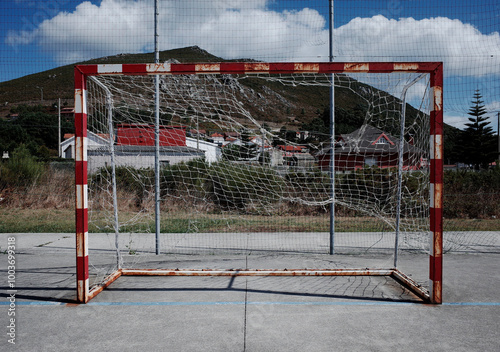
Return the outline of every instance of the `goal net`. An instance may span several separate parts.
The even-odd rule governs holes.
[[[401,284],[405,293],[433,303],[441,303],[442,77],[441,63],[238,63],[184,64],[172,62],[161,64],[87,65],[75,67],[76,184],[78,301],[86,302],[121,275],[331,276],[376,277]],[[382,290],[373,297],[393,299]],[[354,288],[348,295],[358,295]]]

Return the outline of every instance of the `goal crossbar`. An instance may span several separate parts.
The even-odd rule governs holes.
[[[227,63],[204,63],[118,64],[77,65],[74,70],[75,84],[75,145],[76,207],[76,260],[77,302],[86,303],[122,275],[204,276],[364,276],[368,275],[389,276],[401,283],[425,301],[438,304],[442,302],[442,223],[443,155],[443,68],[441,62],[382,62],[342,63],[338,62],[312,63],[259,63],[229,62]],[[429,232],[430,236],[429,271],[429,289],[424,288],[397,269],[368,269],[364,268],[346,269],[282,270],[200,270],[130,269],[120,268],[105,279],[100,285],[90,288],[89,283],[88,183],[87,178],[87,108],[86,93],[88,77],[102,75],[180,75],[193,74],[200,75],[223,74],[303,74],[314,73],[335,74],[362,73],[382,73],[405,72],[412,73],[428,73],[430,78],[431,99],[429,132],[430,150],[429,170],[430,176]]]

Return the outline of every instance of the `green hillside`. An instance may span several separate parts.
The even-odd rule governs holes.
[[[316,85],[308,86],[299,86],[284,85],[279,82],[251,78],[239,81],[251,95],[259,97],[259,101],[248,99],[243,95],[236,97],[256,120],[274,129],[285,128],[290,131],[306,130],[321,134],[327,138],[329,121],[329,87]],[[63,106],[72,107],[74,87],[73,71],[74,65],[68,65],[0,83],[0,118],[5,119],[12,113],[22,110],[16,107],[22,105],[33,106],[42,104],[50,114],[55,114],[54,106],[60,98]],[[368,107],[367,94],[375,93],[388,108],[386,115],[397,115],[399,100],[389,94],[343,75],[342,80],[348,82],[349,87],[336,89],[335,96],[336,134],[349,133],[360,127],[364,120]],[[215,56],[196,46],[160,52],[160,62],[174,59],[180,62],[216,62],[229,61]],[[78,64],[117,63],[141,63],[154,62],[154,53],[145,54],[120,54],[86,61]],[[418,112],[414,107],[407,105],[407,123],[411,124]],[[451,138],[446,138],[446,143],[452,146],[455,142],[456,129],[446,126],[450,133]],[[212,126],[198,126],[210,130]],[[399,131],[385,131],[397,135]],[[246,59],[232,61],[252,61]],[[43,102],[41,99],[43,89]]]

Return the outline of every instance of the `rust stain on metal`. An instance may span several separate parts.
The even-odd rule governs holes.
[[[88,294],[87,302],[88,301],[90,300],[94,297],[101,292],[112,283],[122,275],[122,270],[118,270],[113,273],[107,277],[103,283],[93,288]]]
[[[434,135],[434,159],[439,159],[437,160],[443,159],[443,136],[441,135]]]
[[[349,72],[368,72],[369,70],[369,63],[346,63],[344,66],[344,71]]]
[[[441,86],[435,86],[434,88],[433,86],[434,96],[434,111],[442,111],[443,107],[443,90]]]
[[[424,288],[413,280],[395,268],[391,276],[393,278],[407,288],[412,292],[422,299],[427,302],[431,302],[431,297],[429,291]]]
[[[207,63],[205,64],[196,64],[195,67],[195,71],[198,72],[219,72],[220,70],[220,64],[211,64]]]
[[[435,231],[433,234],[433,239],[434,245],[432,251],[432,255],[436,258],[442,258],[443,253],[442,246],[442,236],[443,236],[441,231]]]
[[[442,303],[442,283],[439,281],[435,281],[433,287],[433,291],[431,299],[431,303],[440,304]]]
[[[254,73],[263,72],[268,72],[270,68],[269,64],[265,63],[245,63],[245,72],[250,73],[256,72]]]
[[[442,203],[443,195],[443,184],[439,183],[435,183],[434,186],[434,208],[441,209],[442,209],[443,205]]]
[[[404,71],[417,71],[419,68],[419,64],[417,63],[394,63],[394,68],[395,70]]]
[[[200,270],[190,269],[183,270],[175,269],[122,269],[122,275],[128,275],[147,276],[151,275],[166,276],[229,276],[233,277],[238,276],[367,276],[371,275],[388,276],[392,274],[393,269],[375,269],[373,270],[363,269],[287,269],[273,270],[269,269],[265,270],[261,269],[233,269],[223,270],[201,269]]]
[[[159,64],[153,63],[155,64],[147,64],[146,67],[146,71],[149,73],[169,73],[171,70],[171,64],[169,63],[157,63]]]
[[[86,144],[87,146],[87,138],[85,137],[75,137],[75,160],[80,161],[87,161],[86,155],[85,151],[87,150]]]
[[[294,71],[303,72],[319,72],[319,63],[295,63],[294,66]]]

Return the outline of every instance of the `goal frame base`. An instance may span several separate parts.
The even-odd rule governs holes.
[[[221,277],[262,277],[309,276],[319,277],[328,276],[381,276],[390,277],[417,296],[425,303],[433,303],[429,291],[399,270],[395,268],[389,269],[347,269],[344,268],[340,269],[232,269],[226,270],[204,269],[119,269],[107,277],[103,283],[90,290],[86,302],[80,302],[84,304],[101,292],[121,276],[179,276],[202,277],[214,276]]]

